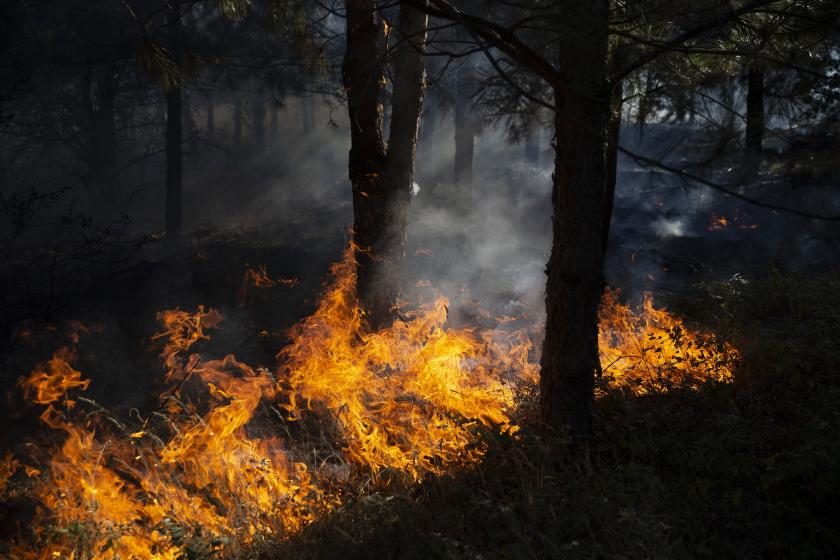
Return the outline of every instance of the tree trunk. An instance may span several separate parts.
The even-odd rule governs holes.
[[[304,134],[308,135],[312,131],[314,118],[313,116],[312,101],[310,95],[304,94],[301,98],[301,105],[302,127]]]
[[[91,189],[94,213],[109,218],[117,206],[120,196],[119,175],[117,165],[116,138],[115,91],[113,68],[107,66],[98,75],[96,81],[95,108],[91,99],[90,82],[89,78],[86,83],[88,96],[87,109],[89,123],[88,158],[91,180]]]
[[[644,86],[644,90],[639,98],[637,117],[637,138],[639,142],[643,141],[648,116],[649,116],[652,110],[653,95],[651,91],[653,83],[652,75],[650,71],[645,72]]]
[[[253,107],[253,130],[255,143],[258,150],[264,146],[265,142],[265,129],[264,124],[266,108],[264,92],[259,90],[254,94]]]
[[[357,264],[357,296],[369,327],[375,330],[387,325],[393,318],[399,294],[399,272],[403,258],[417,135],[424,83],[423,68],[423,52],[425,40],[426,16],[407,1],[400,2],[400,21],[396,30],[401,41],[394,50],[394,109],[389,138],[390,152],[386,155],[382,132],[383,110],[380,100],[384,80],[380,49],[381,23],[377,21],[375,0],[347,0],[347,48],[342,70],[343,83],[348,97],[348,107],[351,126],[351,148],[349,156],[349,174],[353,191],[355,256]]]
[[[560,66],[573,90],[567,93],[556,91],[555,140],[556,157],[553,190],[553,245],[547,268],[546,307],[546,333],[541,360],[540,392],[542,417],[546,423],[558,429],[568,427],[575,437],[584,437],[591,432],[591,404],[593,397],[594,375],[600,370],[598,351],[598,309],[602,288],[603,260],[601,214],[606,182],[605,150],[610,109],[610,94],[606,81],[608,10],[606,0],[584,2],[565,1],[564,18],[558,22],[562,37]]]
[[[215,112],[214,101],[211,93],[207,98],[207,112],[206,119],[207,137],[211,139],[215,136]]]
[[[182,228],[182,84],[180,75],[175,84],[170,85],[166,93],[167,114],[166,123],[166,195],[165,224],[166,238],[168,242],[177,244],[180,239]],[[170,0],[170,6],[167,11],[169,48],[176,65],[181,69],[183,56],[182,34],[180,14],[180,0]]]
[[[278,110],[276,101],[272,100],[270,107],[269,141],[272,145],[276,144],[279,138],[279,127]]]
[[[191,145],[194,143],[195,123],[193,119],[191,101],[191,97],[188,93],[184,92],[182,87],[182,93],[181,97],[182,101],[182,138]]]
[[[242,103],[237,93],[235,94],[234,101],[234,119],[233,142],[234,146],[238,148],[241,144],[242,132]]]
[[[531,125],[526,132],[526,135],[524,149],[524,157],[527,162],[533,165],[537,165],[539,163],[540,155],[540,137],[541,128]]]
[[[376,313],[371,324],[380,325],[392,317],[383,314],[396,308],[399,292],[400,272],[404,258],[409,209],[414,178],[416,149],[425,85],[424,59],[427,16],[424,12],[414,7],[410,1],[404,0],[400,2],[400,12],[396,38],[400,43],[392,49],[394,77],[387,157],[383,175],[382,192],[382,207],[386,215],[382,219],[383,234],[379,239],[377,251],[381,259],[378,263],[380,269],[377,280],[381,285],[377,288],[374,284],[373,289],[387,295],[383,297],[366,298],[370,302],[377,301]]]
[[[455,124],[455,140],[454,181],[460,195],[465,195],[464,198],[468,199],[471,193],[473,182],[474,143],[476,131],[476,122],[472,111],[473,95],[475,90],[473,66],[468,57],[458,70],[456,76]]]
[[[754,173],[757,169],[760,159],[765,128],[765,115],[764,108],[765,102],[764,65],[760,62],[754,62],[749,66],[748,75],[748,81],[746,117],[746,133],[745,137],[747,166],[749,172]]]

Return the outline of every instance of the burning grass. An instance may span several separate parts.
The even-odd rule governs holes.
[[[16,558],[104,558],[175,559],[238,554],[265,541],[288,536],[346,504],[348,497],[387,487],[399,487],[458,472],[460,466],[476,464],[488,451],[487,433],[517,439],[516,411],[521,394],[533,390],[538,374],[532,343],[523,330],[505,329],[506,321],[493,331],[446,327],[447,302],[443,297],[412,312],[384,331],[366,334],[354,298],[355,268],[349,251],[332,269],[333,278],[314,313],[291,330],[291,343],[278,354],[280,366],[275,375],[252,368],[230,356],[215,361],[189,351],[223,320],[216,311],[200,308],[194,313],[176,310],[158,314],[164,330],[153,337],[161,343],[167,388],[157,410],[120,419],[83,397],[68,396],[86,388],[88,381],[73,367],[74,349],[63,350],[21,382],[30,401],[47,407],[42,417],[60,445],[38,448],[26,458],[7,457],[0,472],[5,487],[21,462],[33,469],[28,492],[40,504],[33,520],[10,546]],[[681,321],[654,307],[649,297],[638,315],[608,292],[601,313],[604,380],[611,386],[636,395],[667,390],[670,385],[729,380],[736,351],[706,335],[691,333]],[[306,435],[305,425],[316,425],[321,434],[316,438]],[[86,410],[73,406],[74,400],[84,401]]]

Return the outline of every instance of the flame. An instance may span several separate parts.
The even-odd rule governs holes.
[[[210,339],[203,330],[216,327],[222,320],[222,315],[212,308],[206,311],[203,306],[199,306],[196,313],[190,313],[179,309],[163,311],[157,314],[157,319],[163,325],[164,330],[151,336],[152,340],[166,339],[166,342],[160,354],[166,370],[166,381],[170,381],[179,375],[183,378],[186,374],[182,354],[191,348],[197,341]]]
[[[211,361],[189,351],[223,320],[218,312],[199,307],[195,314],[176,309],[157,314],[164,328],[152,338],[164,344],[160,354],[170,386],[159,407],[145,418],[119,419],[89,400],[93,413],[71,410],[70,392],[87,389],[88,383],[70,364],[74,353],[62,348],[46,366],[38,366],[21,385],[29,401],[47,406],[41,420],[64,437],[61,446],[46,453],[40,469],[26,465],[39,506],[31,535],[20,537],[12,549],[16,559],[101,558],[172,559],[186,557],[194,550],[231,552],[267,537],[283,538],[341,504],[347,488],[357,494],[370,480],[382,484],[414,482],[479,460],[485,451],[480,432],[487,429],[517,433],[515,414],[519,393],[535,387],[539,373],[528,329],[505,330],[534,316],[500,316],[497,330],[447,327],[448,301],[442,297],[403,316],[389,328],[371,334],[362,328],[363,315],[355,300],[355,265],[350,248],[332,270],[332,279],[314,313],[290,331],[291,343],[279,353],[280,366],[275,375],[240,362],[233,356]],[[618,302],[616,292],[606,292],[602,306],[600,339],[604,376],[611,384],[642,395],[670,382],[710,379],[728,380],[735,350],[704,335],[690,332],[679,319],[654,306],[649,295],[640,313]],[[20,465],[9,455],[0,464],[0,490]],[[263,412],[275,402],[288,426],[281,441],[278,424]],[[316,441],[306,435],[306,424],[313,419],[323,435]]]
[[[688,329],[682,321],[666,311],[654,308],[652,294],[645,293],[642,311],[636,314],[629,306],[618,302],[618,291],[606,290],[603,297],[599,317],[599,342],[603,375],[611,385],[627,389],[637,394],[645,394],[657,389],[666,389],[674,384],[689,384],[711,379],[723,382],[732,380],[732,368],[738,357],[737,351],[730,345],[718,340],[713,336]]]
[[[70,364],[75,361],[75,354],[70,348],[62,347],[54,352],[53,357],[45,364],[39,364],[27,378],[21,380],[18,385],[22,387],[26,399],[32,403],[48,405],[65,398],[65,404],[68,408],[73,406],[74,401],[66,399],[67,392],[71,389],[78,388],[87,389],[91,381],[81,379],[81,373],[73,368]]]
[[[239,305],[242,306],[246,301],[250,287],[259,288],[266,288],[275,287],[279,285],[290,287],[297,285],[299,282],[297,278],[271,278],[268,274],[266,265],[259,265],[255,268],[247,266],[243,276],[242,283],[238,293]]]
[[[395,322],[392,327],[371,334],[362,328],[362,315],[355,301],[355,267],[349,250],[342,261],[331,268],[335,283],[322,298],[315,313],[292,330],[292,343],[280,353],[288,401],[285,407],[294,419],[311,410],[328,412],[344,438],[343,454],[351,461],[370,470],[375,475],[386,469],[402,472],[412,480],[443,472],[450,464],[475,460],[482,453],[473,432],[480,426],[510,431],[516,381],[536,376],[536,365],[527,361],[531,343],[518,337],[484,338],[467,329],[445,329],[448,301],[443,297]]]
[[[295,531],[338,501],[326,498],[303,462],[293,461],[275,438],[252,437],[246,429],[262,400],[276,398],[274,379],[228,356],[221,360],[190,359],[189,382],[201,390],[201,403],[192,403],[178,391],[168,395],[166,415],[156,410],[137,431],[91,402],[99,413],[88,422],[84,417],[72,420],[67,410],[58,410],[51,404],[67,396],[54,390],[46,396],[30,391],[32,402],[50,403],[42,418],[49,427],[65,432],[64,443],[50,455],[46,474],[37,479],[34,495],[41,504],[33,535],[38,547],[22,544],[14,550],[17,558],[112,558],[171,559],[184,557],[184,548],[201,541],[202,546],[221,547],[226,543],[249,543],[258,535],[282,535]],[[222,321],[218,313],[200,308],[194,315],[178,310],[158,314],[167,329],[156,337],[166,339],[163,361],[182,365],[181,353],[188,351],[195,341],[210,338],[203,329]],[[79,371],[61,365],[49,387],[86,389],[88,382],[78,383]],[[41,377],[40,367],[22,383],[25,388]],[[197,411],[203,406],[209,410],[203,415]],[[54,526],[64,529],[58,532],[47,529]]]

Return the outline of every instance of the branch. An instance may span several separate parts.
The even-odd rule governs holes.
[[[635,161],[647,167],[656,167],[687,180],[695,182],[716,190],[753,205],[795,215],[800,217],[828,221],[840,221],[840,215],[832,215],[818,214],[799,210],[761,201],[745,196],[727,187],[692,174],[688,173],[681,169],[676,168],[663,163],[663,162],[634,153],[619,145],[618,150]]]
[[[429,15],[443,19],[458,22],[470,31],[532,71],[548,83],[553,89],[562,90],[562,76],[553,66],[522,41],[509,29],[490,21],[461,11],[453,6],[447,0],[429,0],[429,7],[418,0],[408,0],[419,9],[426,11]]]
[[[732,21],[761,7],[772,3],[777,0],[753,0],[736,9],[731,10],[724,16],[713,20],[686,31],[667,41],[656,46],[649,52],[640,56],[625,66],[611,77],[611,81],[620,80],[659,57],[695,37]]]

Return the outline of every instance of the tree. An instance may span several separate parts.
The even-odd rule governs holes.
[[[540,398],[543,420],[554,426],[569,426],[573,434],[582,435],[590,431],[594,376],[600,370],[598,351],[598,313],[603,281],[602,227],[599,219],[606,189],[606,157],[607,125],[610,114],[610,90],[607,80],[608,5],[606,0],[593,0],[585,3],[569,1],[564,4],[563,14],[557,23],[561,39],[559,67],[574,89],[555,87],[555,167],[552,193],[553,223],[552,250],[547,267],[546,304],[546,336],[541,357]]]
[[[381,46],[384,29],[374,0],[347,0],[347,46],[342,69],[342,79],[347,96],[351,130],[351,147],[349,157],[349,175],[352,187],[354,214],[353,234],[357,267],[357,296],[370,328],[377,329],[387,324],[393,317],[399,294],[399,271],[404,254],[408,215],[414,171],[415,152],[424,87],[424,57],[427,17],[423,10],[425,2],[400,1],[395,43],[389,53],[393,61],[393,106],[387,150],[383,139],[383,110],[380,100],[384,81]]]
[[[465,200],[469,199],[473,183],[473,169],[474,147],[477,123],[473,108],[473,98],[476,92],[476,80],[473,60],[471,56],[467,55],[461,61],[455,76],[456,88],[455,98],[454,119],[455,130],[454,137],[455,148],[454,161],[454,179],[455,187],[459,189],[459,195],[464,195]],[[464,42],[469,41],[469,34],[464,30],[460,28],[457,39]]]
[[[670,7],[678,16],[663,19],[663,41],[638,41],[640,48],[626,62],[623,56],[613,58],[608,68],[609,7],[607,0],[580,2],[566,0],[546,5],[535,1],[533,15],[516,19],[531,31],[535,28],[555,33],[555,39],[542,45],[557,45],[557,52],[543,47],[553,61],[530,46],[516,34],[516,27],[462,12],[445,0],[429,0],[431,15],[459,23],[469,30],[503,81],[520,96],[555,110],[555,167],[552,192],[553,218],[552,252],[547,266],[545,339],[541,359],[540,390],[541,413],[546,423],[558,429],[569,427],[573,435],[584,438],[590,431],[594,378],[600,367],[597,342],[598,310],[601,295],[605,239],[615,188],[608,188],[608,181],[614,181],[618,141],[619,89],[617,82],[685,44],[773,1],[755,0],[720,12],[714,3],[698,11],[704,19],[685,25],[674,25],[683,6]],[[553,96],[553,103],[514,81],[517,68],[524,68],[543,80]],[[646,10],[642,9],[626,21],[646,21]],[[492,48],[508,59],[508,65],[501,65]],[[550,23],[544,27],[530,25],[536,18]]]
[[[182,89],[183,75],[179,75],[169,83],[166,92],[166,193],[165,226],[167,242],[177,244],[180,240],[182,229],[182,200],[183,178],[182,139]],[[180,0],[169,0],[169,6],[167,10],[167,29],[168,47],[174,64],[183,72],[184,51]]]

